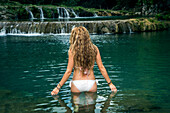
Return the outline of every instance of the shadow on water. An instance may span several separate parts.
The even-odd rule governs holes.
[[[100,111],[99,106],[100,102],[99,98],[100,98],[102,97],[98,97],[97,93],[91,93],[85,92],[83,93],[71,93],[71,97],[72,107],[68,107],[66,103],[63,101],[59,95],[53,96],[53,98],[59,102],[61,107],[60,107],[53,108],[53,112],[56,112],[62,107],[64,107],[66,111],[64,112],[72,113],[72,109],[75,112],[87,113],[88,112],[98,112]],[[105,111],[106,113],[106,109],[109,107],[111,99],[112,98],[115,96],[115,93],[112,92],[108,97],[107,100],[104,101],[102,100],[104,103],[104,108],[103,106],[102,111]]]
[[[110,112],[148,112],[163,111],[163,109],[158,105],[157,105],[150,100],[148,99],[154,95],[148,93],[148,95],[146,95],[146,91],[137,91],[139,90],[133,91],[134,90],[128,91],[119,91],[117,94],[112,92],[104,94],[92,93],[71,93],[71,95],[64,95],[61,93],[58,95],[53,96],[46,97],[37,97],[33,96],[27,92],[14,92],[7,90],[2,90],[2,88],[0,92],[1,94],[0,98],[1,100],[1,104],[0,102],[1,107],[0,109],[1,113],[13,112],[17,112],[22,111],[22,113],[32,112],[41,113],[55,112],[66,113],[64,112],[70,113],[74,112],[87,113],[87,112],[92,113],[98,113],[103,112],[101,113]],[[17,107],[16,105],[17,102]]]

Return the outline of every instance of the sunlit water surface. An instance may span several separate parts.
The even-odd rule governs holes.
[[[94,71],[96,78],[99,81],[97,93],[90,93],[74,94],[70,92],[69,82],[72,78],[72,73],[68,80],[62,88],[57,96],[53,97],[49,94],[52,90],[62,78],[67,66],[69,42],[69,35],[47,36],[1,36],[0,39],[0,113],[38,112],[42,113],[51,112],[97,112],[162,112],[170,112],[170,85],[169,81],[170,77],[170,31],[162,31],[160,32],[156,32],[110,35],[91,35],[92,42],[97,45],[100,51],[103,63],[112,81],[116,86],[118,90],[116,95],[111,92],[105,80],[101,74],[96,64],[95,63]]]

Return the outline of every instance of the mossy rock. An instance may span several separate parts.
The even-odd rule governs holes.
[[[121,16],[121,13],[117,11],[112,11],[111,14],[113,16]]]
[[[99,11],[98,14],[98,16],[111,16],[112,14],[111,13],[109,14],[105,11]]]
[[[55,18],[58,18],[59,16],[58,12],[56,8],[53,8],[52,7],[51,12],[53,16],[51,17]]]
[[[0,89],[0,98],[4,98],[3,97],[8,95],[11,94],[11,91],[6,89]]]
[[[72,11],[74,9],[68,8],[65,9],[68,11],[70,17],[75,17],[75,16]]]
[[[54,18],[55,17],[54,14],[54,10],[50,9],[52,8],[42,7],[43,12],[44,16],[44,18]],[[57,10],[57,9],[56,8],[56,10]]]
[[[33,14],[34,16],[34,18],[40,18],[40,11],[37,6],[31,6],[33,7],[29,7],[29,8]]]
[[[18,19],[28,19],[30,15],[28,12],[29,11],[26,11],[25,7],[20,7],[18,10],[17,15]]]
[[[120,22],[116,25],[118,25],[118,31],[117,29],[118,33],[123,33],[124,31],[123,24],[124,23]]]
[[[110,33],[108,28],[107,27],[103,27],[101,30],[101,34]]]
[[[87,10],[80,9],[78,14],[79,14],[80,17],[84,17],[93,16],[95,15],[91,12],[85,11]]]

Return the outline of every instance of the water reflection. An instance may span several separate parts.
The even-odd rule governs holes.
[[[59,95],[54,95],[53,98],[59,102],[61,107],[53,107],[53,112],[58,112],[55,110],[61,110],[61,109],[63,110],[64,108],[64,112],[71,113],[72,113],[72,111],[76,112],[85,113],[101,112],[100,111],[106,112],[106,111],[110,105],[111,98],[112,99],[115,95],[116,93],[113,92],[111,93],[110,94],[106,100],[105,97],[97,95],[97,93],[85,92],[81,92],[83,93],[71,93],[71,105],[73,106],[68,106],[64,101]],[[103,104],[100,104],[101,103]]]

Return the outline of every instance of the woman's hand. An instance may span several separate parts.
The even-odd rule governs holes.
[[[109,86],[112,92],[113,90],[115,94],[116,92],[117,94],[117,88],[111,83]]]
[[[55,87],[51,93],[51,95],[57,95],[59,91],[59,90],[56,86],[56,89]]]

